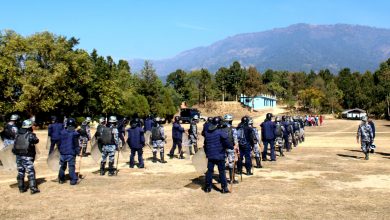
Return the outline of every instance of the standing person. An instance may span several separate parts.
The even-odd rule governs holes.
[[[80,143],[82,150],[82,156],[87,156],[86,152],[88,144],[88,142],[91,138],[90,126],[89,125],[91,121],[91,119],[90,117],[86,117],[85,121],[83,122],[78,131],[80,134]]]
[[[118,150],[119,144],[119,133],[117,127],[117,120],[116,116],[110,116],[109,119],[107,126],[102,128],[102,132],[101,137],[103,147],[102,150],[102,159],[100,169],[100,175],[105,175],[105,166],[107,158],[107,156],[109,160],[108,175],[112,177],[115,173],[114,163],[115,159],[115,151]]]
[[[227,134],[230,145],[235,146],[231,149],[227,148],[226,150],[227,158],[229,173],[229,178],[230,184],[237,184],[238,182],[234,177],[234,170],[236,158],[236,154],[238,155],[239,151],[238,146],[237,129],[232,126],[233,117],[231,114],[228,114],[224,115],[224,122],[223,122],[221,130],[225,132]]]
[[[281,121],[281,119],[278,115],[275,120],[275,143],[278,145],[279,149],[280,156],[283,157],[284,155],[283,151],[284,145],[284,136],[285,130],[286,130]]]
[[[2,132],[1,137],[4,143],[4,149],[9,147],[9,146],[14,144],[15,139],[16,135],[18,132],[18,123],[19,117],[17,114],[13,114],[12,116],[11,114],[10,120],[5,126],[3,131]]]
[[[31,194],[39,193],[41,191],[37,187],[35,171],[34,166],[34,162],[36,153],[36,149],[35,145],[40,141],[33,132],[32,125],[32,121],[28,119],[28,120],[23,121],[21,130],[19,129],[15,139],[14,147],[13,147],[12,151],[16,156],[16,160],[18,172],[17,179],[19,191],[20,193],[26,192],[24,181],[25,173],[28,173],[29,186]]]
[[[323,117],[321,114],[319,118],[320,124],[320,126],[322,126],[324,117]]]
[[[173,125],[172,129],[172,133],[173,145],[170,151],[169,156],[171,160],[174,156],[174,152],[177,145],[179,152],[179,159],[184,159],[182,148],[182,137],[184,132],[184,128],[181,126],[179,122],[180,118],[179,116],[175,116]]]
[[[270,145],[271,157],[271,161],[276,161],[275,150],[275,133],[274,135],[275,128],[275,124],[272,120],[273,115],[270,113],[268,113],[267,112],[265,121],[260,125],[262,130],[262,134],[263,134],[262,139],[264,146],[263,155],[262,153],[263,161],[267,161],[267,157],[268,145]]]
[[[362,121],[358,128],[357,133],[357,143],[359,143],[359,139],[360,137],[361,147],[361,148],[363,152],[365,155],[365,160],[369,160],[369,153],[372,141],[373,141],[373,132],[371,127],[367,122],[367,118],[368,117],[364,116],[362,117]]]
[[[205,146],[204,148],[206,156],[208,160],[205,187],[205,192],[210,192],[212,187],[212,179],[214,171],[214,166],[217,165],[218,167],[219,177],[221,184],[221,189],[222,187],[221,193],[228,193],[229,191],[227,187],[227,183],[225,169],[226,150],[228,149],[233,150],[233,146],[231,144],[228,140],[228,136],[226,132],[222,131],[219,127],[221,122],[221,117],[214,117],[211,125],[210,125],[205,132]]]
[[[203,137],[204,135],[205,137],[205,131],[207,131],[209,125],[211,125],[213,118],[214,117],[208,117],[206,122],[203,124],[203,128],[201,133]]]
[[[289,136],[292,136],[293,134],[293,129],[287,117],[286,116],[282,116],[282,124],[285,129],[284,128],[283,133],[284,145],[288,153],[291,149],[291,144],[290,146]]]
[[[67,128],[62,130],[60,134],[59,153],[60,151],[60,167],[58,177],[59,183],[62,184],[65,182],[65,171],[68,165],[69,170],[70,184],[75,186],[78,182],[78,177],[75,172],[76,168],[76,155],[80,155],[79,137],[79,133],[75,131],[76,125],[75,119],[71,118],[67,118]]]
[[[145,120],[144,123],[144,131],[145,135],[146,143],[147,144],[150,146],[152,141],[151,140],[151,132],[152,128],[154,125],[154,121],[152,115],[149,114]]]
[[[102,140],[102,135],[103,129],[106,125],[106,121],[104,117],[100,117],[99,119],[99,123],[96,130],[95,136],[98,146],[98,147],[101,152],[103,147]]]
[[[248,124],[249,122],[249,127],[251,127],[253,131],[252,131],[253,133],[254,141],[252,146],[255,158],[256,164],[255,168],[262,168],[260,156],[261,152],[260,151],[260,147],[259,142],[260,144],[260,139],[257,128],[253,126],[253,120],[254,119],[250,118]]]
[[[128,137],[127,142],[131,150],[130,158],[130,162],[129,166],[130,168],[134,168],[135,163],[134,162],[134,157],[136,152],[138,155],[139,168],[144,168],[143,152],[143,148],[145,144],[144,132],[142,128],[138,126],[136,121],[132,121],[130,124],[130,128],[126,131],[128,131]]]
[[[190,155],[194,155],[193,150],[192,152],[192,147],[194,148],[195,154],[198,150],[197,142],[198,136],[198,131],[197,127],[198,119],[199,119],[198,115],[195,115],[192,119],[190,123],[190,127],[188,131],[190,143],[191,144],[189,148],[190,154]]]
[[[245,161],[246,175],[254,175],[251,171],[252,166],[251,153],[252,149],[251,148],[254,144],[254,136],[252,128],[249,125],[249,118],[245,115],[241,120],[241,122],[237,130],[238,144],[239,142],[240,157],[237,164],[238,170],[238,171],[241,175],[242,171],[243,164],[243,160],[245,157]]]
[[[55,115],[51,117],[52,122],[53,123],[48,126],[48,135],[50,139],[50,142],[49,155],[53,152],[55,144],[58,148],[60,141],[61,136],[61,132],[64,128],[64,127],[63,123],[60,123]]]
[[[125,135],[126,131],[125,130],[128,123],[128,121],[126,117],[124,117],[118,124],[117,128],[119,133],[119,138],[121,141],[122,146],[125,142]]]
[[[155,163],[157,162],[157,152],[160,151],[160,162],[162,163],[166,163],[166,161],[164,159],[164,147],[166,138],[164,130],[164,128],[161,124],[162,122],[161,118],[157,117],[155,120],[152,130],[152,135],[151,135],[153,150],[153,158],[152,162]]]
[[[376,133],[375,125],[372,119],[370,117],[368,120],[368,123],[371,127],[373,135],[372,141],[370,145],[371,147],[371,153],[374,153],[375,149],[374,150],[375,146],[374,144],[375,136],[375,131]]]

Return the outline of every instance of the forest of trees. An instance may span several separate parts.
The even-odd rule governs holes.
[[[186,101],[190,106],[212,100],[236,100],[242,93],[251,96],[263,93],[276,95],[280,101],[291,107],[300,106],[306,111],[318,113],[335,113],[347,108],[361,108],[378,117],[388,117],[390,96],[390,59],[380,64],[376,72],[352,72],[347,68],[340,70],[336,75],[325,69],[318,72],[293,72],[268,70],[261,74],[255,67],[242,67],[239,62],[234,62],[228,67],[222,67],[214,74],[205,69],[188,72],[179,69],[168,75],[164,85],[150,62],[145,62],[144,68],[138,73],[132,73],[128,62],[124,60],[114,61],[111,56],[101,57],[95,49],[91,54],[77,47],[79,40],[73,37],[69,38],[46,32],[37,33],[26,37],[20,35],[13,31],[8,30],[0,32],[0,115],[6,116],[14,112],[27,116],[46,118],[51,115],[93,116],[108,115],[132,116],[137,113],[141,117],[152,114],[172,119],[182,101]]]

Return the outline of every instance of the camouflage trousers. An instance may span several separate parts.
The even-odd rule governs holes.
[[[235,153],[233,149],[229,149],[227,150],[226,151],[227,157],[228,167],[232,169],[234,167],[235,157]]]
[[[279,146],[277,147],[282,148],[284,147],[284,141],[283,137],[276,137],[275,142],[275,146]]]
[[[196,136],[191,134],[192,135],[189,135],[190,144],[193,146],[195,146],[193,145],[197,146],[197,137]]]
[[[102,152],[102,161],[100,162],[105,163],[107,159],[108,156],[109,162],[114,162],[115,157],[116,145],[103,145]]]
[[[159,152],[164,153],[164,148],[165,142],[162,140],[155,140],[157,141],[152,141],[152,145],[153,147],[152,152],[154,152],[161,151]]]
[[[18,171],[18,175],[17,178],[24,179],[26,172],[28,175],[28,179],[35,179],[34,159],[33,157],[23,156],[18,156],[17,154],[16,159],[17,167]]]
[[[253,150],[255,158],[260,158],[260,148],[258,143],[255,143],[253,147]]]
[[[361,148],[363,152],[364,153],[368,153],[370,151],[371,147],[371,142],[369,141],[361,141]]]
[[[79,143],[83,154],[84,153],[85,153],[87,148],[88,142],[88,137],[80,137],[79,139]]]
[[[4,146],[0,146],[4,149],[5,149],[9,147],[9,146],[14,144],[14,140],[8,139],[4,139],[3,144],[4,142]]]

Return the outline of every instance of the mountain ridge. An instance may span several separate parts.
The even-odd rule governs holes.
[[[287,27],[277,28],[259,32],[237,34],[215,42],[207,46],[193,48],[182,52],[173,57],[159,60],[151,60],[159,76],[163,76],[178,69],[189,71],[202,68],[206,68],[213,72],[223,66],[228,67],[232,62],[238,60],[244,67],[255,66],[262,72],[267,69],[295,71],[303,71],[307,72],[311,70],[330,69],[334,74],[343,68],[347,67],[354,71],[363,72],[367,70],[374,71],[380,63],[390,57],[390,29],[359,25],[342,24],[320,25],[298,23]],[[133,71],[138,71],[142,68],[144,60],[140,59],[128,60]]]

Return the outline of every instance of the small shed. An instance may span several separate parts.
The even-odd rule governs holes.
[[[360,120],[363,116],[367,116],[367,115],[366,111],[358,108],[356,108],[352,109],[346,110],[342,112],[342,118],[351,119]]]
[[[258,95],[254,97],[244,96],[246,95],[241,94],[240,97],[240,102],[244,105],[250,107],[252,107],[252,104],[254,109],[275,108],[277,99],[275,96],[263,94]],[[253,100],[253,104],[252,102]]]

